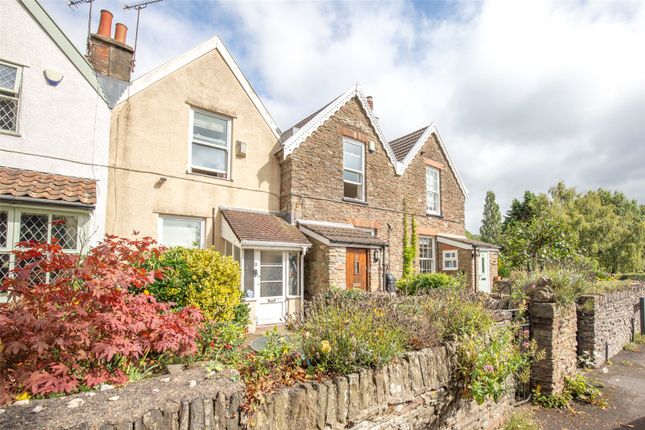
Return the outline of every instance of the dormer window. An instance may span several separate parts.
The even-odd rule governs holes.
[[[344,153],[343,161],[344,165],[343,175],[344,187],[344,198],[365,201],[365,156],[364,145],[358,142],[346,138],[343,139]]]
[[[427,214],[432,215],[440,215],[441,211],[440,184],[440,177],[439,170],[431,167],[426,167],[426,196]]]

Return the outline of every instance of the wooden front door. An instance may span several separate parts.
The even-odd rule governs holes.
[[[368,249],[347,248],[346,255],[346,287],[348,290],[353,289],[361,289],[367,291],[368,289],[369,268]]]

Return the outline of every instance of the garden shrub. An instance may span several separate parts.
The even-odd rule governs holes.
[[[192,305],[201,310],[205,319],[219,321],[232,321],[235,317],[237,307],[242,301],[242,293],[240,287],[240,272],[239,265],[232,257],[224,256],[212,248],[206,249],[192,249],[176,247],[168,249],[163,253],[150,259],[145,266],[155,269],[164,268],[166,272],[163,278],[157,280],[149,287],[149,291],[161,301],[172,302],[176,308]]]
[[[457,288],[462,287],[463,282],[460,278],[441,273],[424,273],[401,279],[397,282],[397,287],[401,293],[410,295],[427,293],[428,292],[435,289],[446,288]]]
[[[439,334],[442,339],[449,341],[465,336],[475,336],[487,333],[495,323],[496,319],[494,314],[486,308],[484,303],[479,295],[465,291],[449,291],[447,292],[438,292],[430,296],[433,299],[428,302],[426,307],[427,317],[431,319]]]
[[[542,278],[548,280],[555,296],[555,301],[561,305],[575,303],[579,297],[589,290],[593,282],[592,276],[587,272],[577,270],[568,268],[555,268],[537,272],[514,272],[512,277],[513,285],[513,290],[519,294],[526,296],[527,289],[536,284]]]
[[[537,405],[547,408],[567,409],[571,409],[570,402],[574,400],[580,403],[595,405],[602,408],[606,408],[607,404],[605,400],[601,398],[602,396],[600,389],[594,386],[582,373],[564,377],[565,386],[561,393],[556,393],[550,396],[541,393],[541,387],[537,386],[533,391],[532,402]]]
[[[630,280],[634,281],[645,282],[645,273],[625,273],[618,275],[618,279],[623,280]]]
[[[159,252],[150,238],[131,240],[107,237],[105,241],[89,251],[87,256],[65,254],[57,244],[20,243],[24,250],[15,252],[16,266],[11,276],[3,281],[2,289],[8,292],[10,301],[8,305],[0,308],[0,337],[3,347],[0,356],[0,403],[6,402],[18,393],[27,392],[34,395],[76,391],[84,386],[91,387],[104,382],[121,383],[127,381],[127,375],[143,358],[168,353],[183,355],[195,353],[198,330],[202,317],[197,309],[189,306],[178,312],[172,312],[166,304],[160,303],[145,291],[151,282],[163,274],[158,271],[151,271],[141,267],[144,261]]]

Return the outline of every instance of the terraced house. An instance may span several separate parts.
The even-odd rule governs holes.
[[[423,272],[465,273],[473,288],[490,292],[492,278],[497,275],[497,246],[465,238],[464,209],[467,190],[435,126],[429,125],[392,141],[385,140],[373,111],[373,99],[364,96],[357,84],[313,114],[283,133],[280,146],[275,152],[281,163],[281,208],[291,222],[298,225],[314,246],[305,257],[305,283],[308,295],[312,296],[331,286],[350,289],[355,288],[371,291],[383,290],[388,271],[400,278],[402,271],[404,213],[418,222],[418,246],[416,271]]]

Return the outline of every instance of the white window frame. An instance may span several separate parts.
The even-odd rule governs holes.
[[[343,198],[346,199],[364,202],[366,201],[366,194],[365,189],[366,189],[365,166],[365,145],[358,141],[352,140],[354,139],[343,138]],[[354,145],[360,147],[362,152],[361,161],[361,171],[350,168],[346,167],[346,156],[345,145],[347,144]],[[361,192],[362,198],[354,198],[345,196],[344,185],[346,183],[361,186]],[[354,173],[360,174],[362,179],[361,183],[346,180],[344,177],[344,170]]]
[[[209,174],[216,178],[228,180],[231,179],[232,157],[232,119],[227,117],[203,110],[191,107],[189,110],[189,128],[188,161],[188,172],[195,173]],[[198,139],[194,139],[194,116],[196,112],[208,116],[221,120],[226,121],[227,125],[226,148]],[[226,151],[227,166],[226,171],[197,166],[193,164],[193,144],[197,144],[203,146]]]
[[[442,253],[442,266],[444,271],[454,271],[458,270],[458,250],[444,250]],[[448,262],[454,262],[454,267],[447,267],[446,263]],[[448,254],[454,254],[454,257],[450,256],[449,258]]]
[[[249,251],[253,253],[254,287],[254,297],[248,297],[244,294],[244,300],[247,302],[255,302],[260,298],[261,278],[261,252],[265,251],[282,252],[282,268],[283,294],[284,298],[289,299],[302,298],[303,290],[302,263],[302,250],[289,249],[291,250],[264,248],[260,249],[254,248],[241,248],[240,251],[241,291],[245,293],[245,270],[246,272],[244,256],[245,251]],[[296,294],[292,295],[289,291],[289,267],[288,263],[289,253],[296,253],[298,264],[298,271],[297,275],[298,285],[298,290]],[[274,268],[278,265],[272,265]]]
[[[10,89],[4,87],[0,87],[0,97],[13,99],[17,101],[15,124],[15,130],[0,129],[0,133],[16,135],[19,135],[20,129],[20,122],[19,120],[20,116],[21,100],[20,96],[22,80],[23,66],[3,60],[0,60],[0,64],[17,69],[16,79],[14,84],[14,88]]]
[[[429,236],[419,235],[419,273],[431,273],[436,272],[436,256],[435,237]],[[430,258],[425,257],[421,257],[421,247],[424,239],[428,239],[430,242],[430,248],[432,253],[432,257]],[[422,261],[431,261],[431,268],[430,272],[426,272],[422,271]]]
[[[441,177],[440,170],[432,167],[426,166],[426,213],[429,215],[441,215]],[[437,190],[431,190],[429,186],[429,179],[428,181],[429,172],[436,172],[437,182],[436,180]],[[429,209],[430,196],[435,194],[437,195],[437,206],[436,210]]]
[[[163,232],[164,220],[167,219],[194,221],[200,222],[200,239],[199,248],[202,249],[205,247],[205,222],[204,218],[185,216],[165,214],[158,214],[157,231],[157,241],[159,244],[163,244]]]
[[[7,241],[5,246],[0,247],[0,254],[9,254],[9,270],[13,269],[15,265],[15,257],[11,252],[18,249],[17,245],[20,241],[21,216],[23,213],[39,215],[48,215],[48,221],[47,242],[51,244],[52,226],[52,216],[73,216],[77,218],[77,239],[76,248],[72,249],[63,249],[62,252],[69,254],[75,254],[82,253],[83,247],[88,238],[88,231],[90,216],[89,212],[65,208],[45,208],[36,206],[22,205],[0,205],[0,212],[7,212]],[[7,298],[6,294],[0,294],[0,303],[5,303]]]

